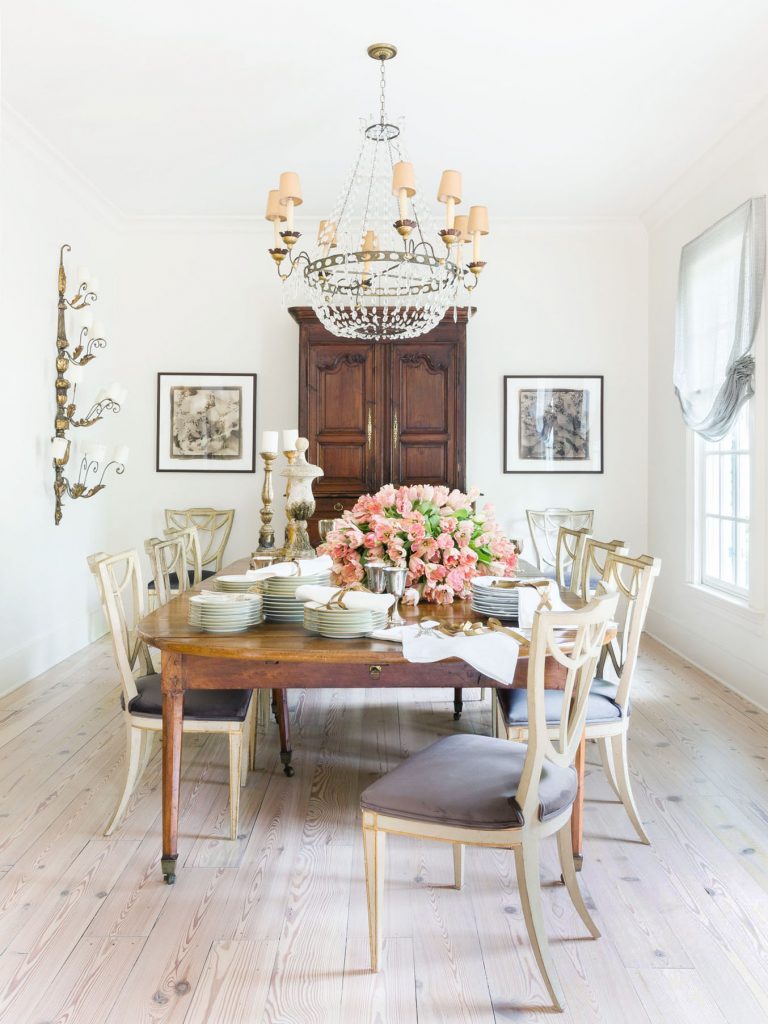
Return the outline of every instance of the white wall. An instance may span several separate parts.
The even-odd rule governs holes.
[[[258,373],[257,430],[297,426],[298,329],[281,305],[281,290],[265,248],[271,243],[268,226],[256,222],[127,220],[86,201],[79,183],[60,169],[52,155],[15,124],[5,132],[3,281],[9,287],[4,334],[18,388],[11,389],[23,424],[8,477],[17,481],[24,507],[5,501],[4,516],[13,507],[15,541],[5,579],[17,581],[3,593],[9,609],[0,626],[9,632],[0,662],[0,688],[15,685],[82,646],[102,625],[84,557],[91,551],[136,546],[162,529],[162,508],[198,504],[237,509],[229,554],[250,552],[258,537],[261,474],[155,473],[156,375],[158,371],[222,371]],[[497,224],[484,253],[490,262],[476,294],[479,313],[469,326],[467,478],[497,505],[502,523],[517,534],[526,507],[562,505],[597,508],[596,529],[604,536],[622,536],[637,550],[646,548],[647,398],[647,259],[644,229],[638,224],[522,224]],[[47,455],[42,447],[53,412],[53,351],[55,335],[55,260],[58,244],[65,239],[74,244],[74,263],[86,263],[101,278],[99,317],[105,321],[109,346],[88,371],[90,395],[108,380],[119,379],[130,391],[123,412],[97,427],[101,440],[131,444],[127,473],[90,502],[68,503],[61,527],[54,528]],[[504,475],[502,471],[502,378],[505,373],[605,374],[605,473],[601,475]]]
[[[762,141],[745,148],[728,138],[685,176],[660,206],[661,218],[650,229],[649,502],[649,539],[652,552],[664,560],[647,626],[657,637],[764,708],[768,706],[768,625],[763,610],[748,610],[689,585],[688,562],[691,516],[687,486],[690,471],[691,435],[684,426],[672,383],[676,290],[680,250],[684,244],[749,197],[765,193],[768,185],[768,127],[763,123]],[[757,337],[758,391],[754,404],[757,417],[753,545],[758,546],[753,575],[757,591],[756,602],[764,608],[766,571],[765,456],[765,324],[763,319]],[[722,170],[726,155],[730,165]]]
[[[58,251],[64,241],[73,247],[71,263],[98,268],[105,285],[116,277],[115,224],[110,211],[95,199],[91,190],[13,116],[4,111],[2,121],[2,295],[0,299],[4,393],[4,450],[0,512],[3,542],[2,572],[0,576],[0,691],[13,687],[82,647],[93,634],[88,614],[95,609],[85,555],[108,544],[108,506],[103,496],[66,508],[62,525],[54,527],[50,438],[53,434]],[[100,383],[81,389],[92,398],[99,386],[113,378],[110,350],[91,373]],[[107,286],[102,307],[105,321],[114,318],[114,291]]]
[[[600,537],[625,539],[634,551],[645,551],[647,539],[647,504],[645,498],[647,467],[647,250],[645,229],[638,223],[611,222],[600,224],[495,224],[482,255],[489,261],[476,293],[478,312],[468,328],[468,484],[478,485],[497,506],[500,520],[513,536],[519,535],[525,508],[556,506],[596,509],[595,530]],[[503,378],[504,374],[604,374],[604,474],[503,474]]]

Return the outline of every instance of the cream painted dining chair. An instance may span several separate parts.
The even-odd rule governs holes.
[[[116,810],[105,832],[108,836],[123,816],[135,787],[152,755],[154,735],[162,735],[162,698],[160,674],[154,671],[147,646],[138,635],[137,626],[144,613],[141,575],[137,551],[131,550],[110,556],[102,552],[88,557],[88,564],[95,578],[106,619],[111,633],[114,655],[122,685],[121,699],[127,732],[128,762],[124,789]],[[183,733],[218,733],[228,736],[229,761],[230,839],[237,838],[240,788],[246,782],[248,766],[247,746],[251,731],[251,690],[190,690],[184,695]]]
[[[234,509],[217,509],[200,507],[181,510],[164,509],[166,530],[177,530],[192,526],[196,527],[200,538],[202,578],[208,578],[223,568],[225,551],[231,532],[235,513]]]
[[[163,551],[160,564],[162,574],[162,567],[169,558],[173,558],[173,563],[166,574],[165,596],[159,597],[157,591],[157,574],[150,549],[161,542],[160,538],[152,538],[145,542],[145,547],[150,563],[151,578],[147,586],[147,595],[150,609],[163,604],[171,597],[183,592],[214,574],[208,572],[204,578],[202,567],[202,554],[197,528],[193,526],[164,531],[165,541],[179,540],[183,543],[180,557],[175,557],[176,547],[170,547]],[[178,585],[181,578],[183,586]]]
[[[585,736],[597,742],[607,779],[621,802],[640,840],[647,845],[650,841],[641,823],[633,796],[628,761],[627,739],[631,712],[630,695],[642,632],[655,580],[661,569],[661,560],[645,555],[635,559],[623,553],[609,552],[606,557],[601,585],[617,596],[617,636],[602,652],[596,677],[592,685],[587,706]],[[496,734],[516,742],[524,742],[529,734],[529,714],[525,689],[498,689],[496,693],[497,707]],[[551,689],[546,692],[544,703],[546,719],[551,735],[556,735],[563,702],[563,691]],[[604,677],[609,659],[616,675],[616,682]]]
[[[599,583],[604,577],[608,555],[613,554],[628,555],[628,549],[623,540],[600,541],[593,537],[589,537],[585,543],[576,586],[571,585],[571,590],[585,600],[589,600]]]
[[[361,799],[372,970],[378,970],[382,937],[385,840],[388,833],[452,843],[455,888],[463,884],[463,847],[469,845],[514,851],[521,905],[533,952],[556,1010],[562,1010],[564,1002],[547,940],[543,915],[539,867],[539,842],[556,834],[563,879],[573,903],[592,937],[600,935],[586,907],[578,885],[572,853],[570,819],[578,784],[573,762],[582,735],[590,691],[608,622],[615,614],[618,594],[603,594],[579,611],[535,613],[531,642],[527,690],[531,723],[527,745],[475,734],[455,734],[442,739],[414,755],[363,791]],[[567,671],[558,727],[552,732],[546,720],[545,662],[550,655]],[[564,648],[559,630],[565,628],[575,630],[570,648]]]
[[[588,533],[592,531],[594,520],[594,510],[575,510],[567,508],[548,508],[543,510],[526,509],[526,516],[537,563],[537,568],[547,575],[554,577],[556,566],[556,550],[559,530],[562,526],[572,530],[586,529]]]
[[[577,529],[561,526],[558,530],[555,552],[555,580],[560,588],[576,592],[581,578],[581,568],[584,556],[585,547],[590,537],[589,530],[585,528]]]

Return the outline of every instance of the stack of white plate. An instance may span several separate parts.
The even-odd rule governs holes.
[[[223,575],[215,578],[214,585],[218,591],[227,592],[248,592],[254,587],[255,583],[254,579],[245,575]]]
[[[365,636],[374,630],[384,628],[387,617],[386,612],[361,609],[342,608],[337,605],[330,607],[309,602],[304,605],[304,626],[309,632],[329,638],[348,639]]]
[[[189,623],[210,633],[226,633],[243,631],[262,621],[262,599],[259,594],[217,593],[207,591],[191,596],[189,604]]]
[[[269,621],[282,622],[302,622],[304,615],[304,604],[296,599],[295,594],[299,586],[308,585],[327,585],[330,581],[330,572],[309,575],[284,577],[280,576],[269,577],[255,583],[256,590],[262,595],[265,618]]]
[[[501,619],[516,619],[518,614],[518,588],[509,586],[511,581],[507,578],[488,576],[478,576],[471,580],[472,595],[471,602],[472,609],[480,614],[495,617]]]

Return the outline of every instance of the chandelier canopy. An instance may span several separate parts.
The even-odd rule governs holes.
[[[416,337],[434,328],[451,305],[458,305],[459,287],[472,292],[485,263],[479,259],[480,236],[489,234],[487,207],[471,206],[468,215],[456,215],[455,209],[462,201],[461,173],[455,170],[443,171],[436,199],[445,205],[445,226],[434,234],[430,217],[417,192],[414,169],[404,156],[400,126],[388,120],[385,101],[385,63],[397,54],[392,44],[374,44],[367,49],[370,57],[379,61],[381,80],[379,121],[363,128],[361,144],[346,185],[333,212],[320,223],[315,243],[307,251],[293,252],[301,233],[294,227],[294,211],[303,201],[299,176],[294,172],[282,172],[278,189],[269,191],[266,219],[274,224],[274,247],[268,250],[283,281],[300,272],[317,317],[331,333],[343,337],[370,340],[404,339]],[[464,263],[464,245],[472,244],[472,260]]]

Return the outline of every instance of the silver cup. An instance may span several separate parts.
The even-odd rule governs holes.
[[[385,571],[387,567],[382,563],[370,563],[365,565],[366,587],[372,592],[378,594],[382,594],[387,591]]]
[[[396,599],[391,608],[389,625],[394,627],[404,625],[405,621],[400,614],[398,608],[399,599],[404,595],[406,585],[407,569],[390,566],[386,566],[383,570],[385,578],[386,588],[386,592],[393,595]]]
[[[250,568],[255,570],[264,568],[270,566],[276,561],[276,557],[272,555],[254,555],[251,559]]]
[[[317,523],[318,531],[322,543],[325,543],[328,534],[334,527],[336,520],[334,519],[319,519]]]

